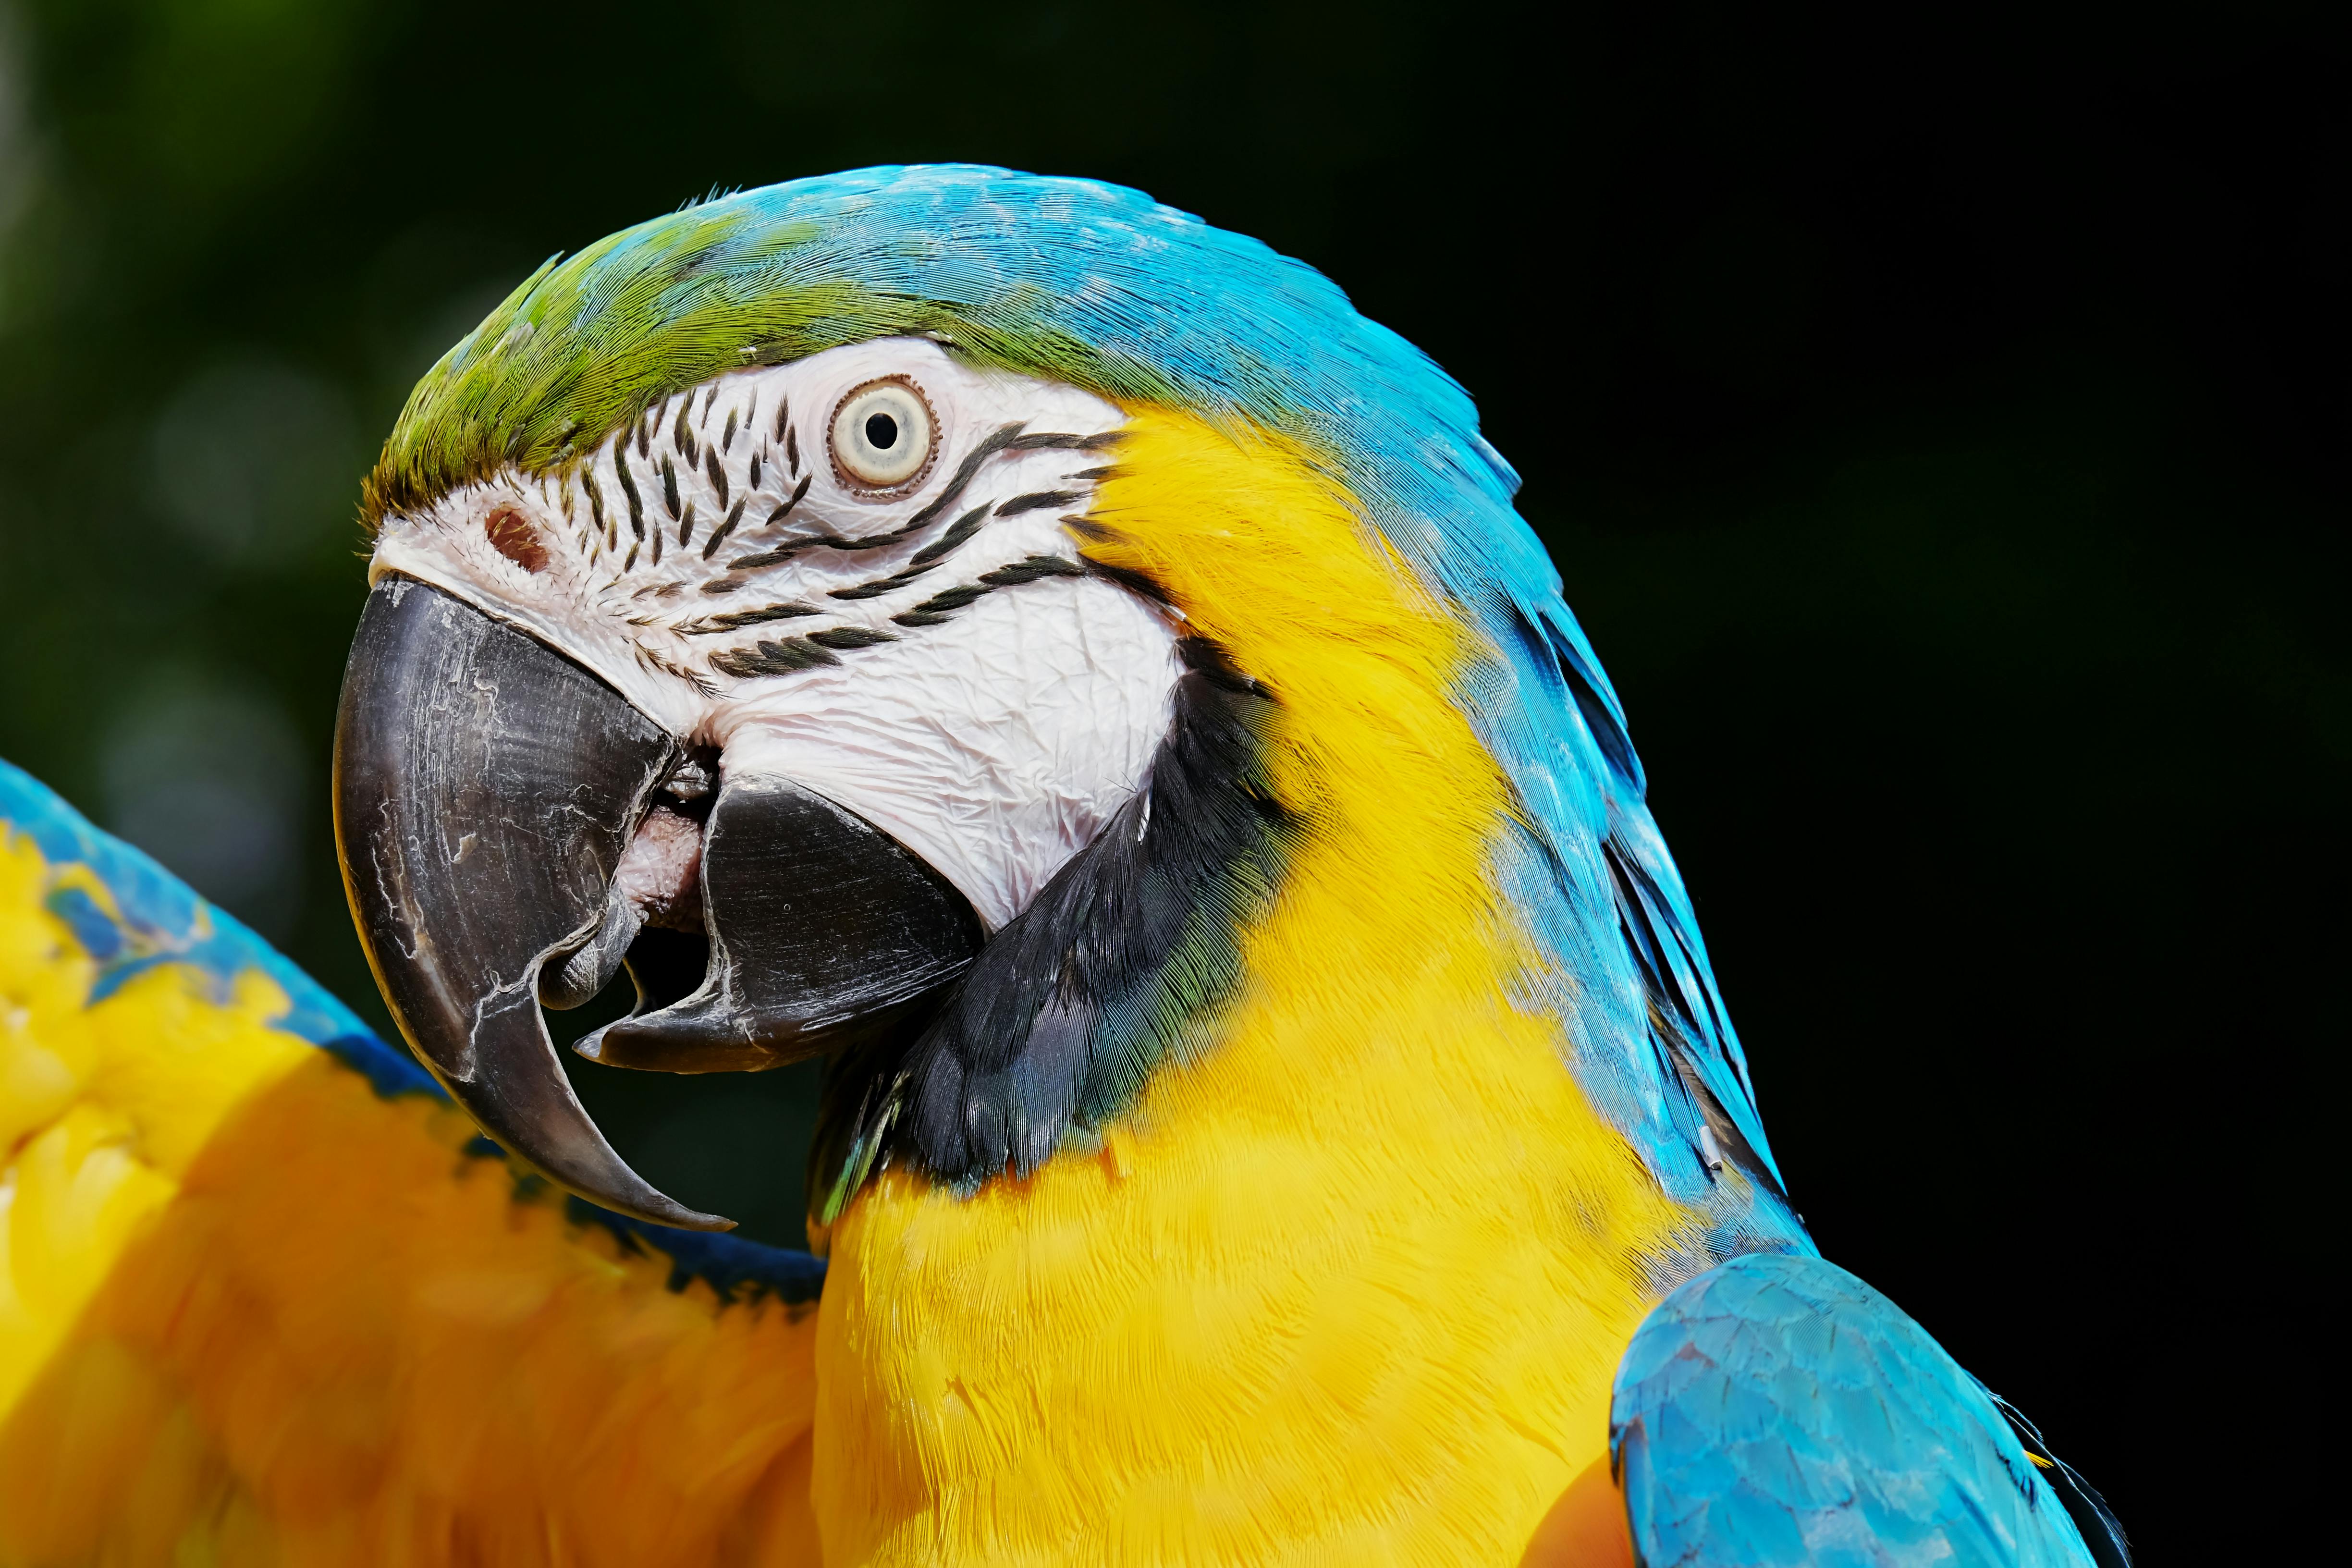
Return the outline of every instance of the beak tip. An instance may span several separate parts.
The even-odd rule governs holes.
[[[517,1154],[509,1148],[509,1155],[586,1203],[641,1221],[670,1228],[698,1231],[728,1231],[737,1227],[736,1220],[688,1208],[648,1183],[606,1145],[596,1152],[604,1157],[565,1161],[562,1168],[553,1169],[527,1154]]]
[[[661,1201],[667,1206],[661,1214],[643,1216],[652,1218],[657,1223],[675,1228],[712,1233],[722,1233],[736,1230],[738,1222],[722,1216],[700,1213],[677,1205],[665,1197]]]
[[[691,1209],[657,1189],[629,1166],[580,1110],[575,1138],[563,1144],[541,1144],[534,1152],[520,1154],[521,1162],[588,1203],[655,1225],[695,1231],[722,1231],[735,1229],[735,1220]]]

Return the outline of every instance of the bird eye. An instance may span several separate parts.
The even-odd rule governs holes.
[[[914,480],[925,470],[933,451],[934,417],[921,392],[908,381],[893,378],[867,383],[852,390],[836,408],[832,424],[831,445],[839,473],[856,485],[871,489],[896,489]]]

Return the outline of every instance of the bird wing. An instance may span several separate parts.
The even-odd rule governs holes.
[[[815,1300],[823,1266],[805,1255],[597,1216],[510,1167],[415,1067],[263,942],[16,768],[0,765],[0,1563],[226,1561],[684,1564],[817,1561],[808,1496]]]
[[[2126,1568],[2129,1555],[2104,1504],[1913,1320],[1860,1279],[1815,1256],[1755,1254],[1734,1258],[1690,1280],[1664,1299],[1635,1333],[1614,1380],[1610,1448],[1643,1568],[1771,1568],[1806,1564],[1832,1568]]]

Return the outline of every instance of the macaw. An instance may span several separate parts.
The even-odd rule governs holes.
[[[1622,707],[1460,386],[1309,268],[1121,187],[954,165],[811,178],[696,204],[543,265],[424,376],[363,489],[371,585],[347,669],[333,761],[336,830],[353,918],[412,1061],[243,928],[16,772],[0,772],[0,1563],[2094,1564],[2126,1561],[2097,1496],[1889,1300],[1820,1257],[1787,1193],[1685,889],[1652,816]],[[826,1058],[806,1255],[740,1240],[633,1173],[573,1096],[544,1020],[627,973],[635,1005],[574,1048],[619,1068],[710,1073]]]

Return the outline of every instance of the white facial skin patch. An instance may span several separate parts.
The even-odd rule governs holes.
[[[520,626],[590,669],[684,741],[719,747],[722,775],[778,774],[829,797],[890,833],[960,889],[992,931],[1007,922],[1139,786],[1167,725],[1180,665],[1170,616],[1086,568],[1063,520],[1084,514],[1122,416],[1114,405],[1067,385],[967,367],[924,339],[887,339],[724,376],[656,405],[567,477],[499,475],[383,521],[370,573],[410,574]]]

